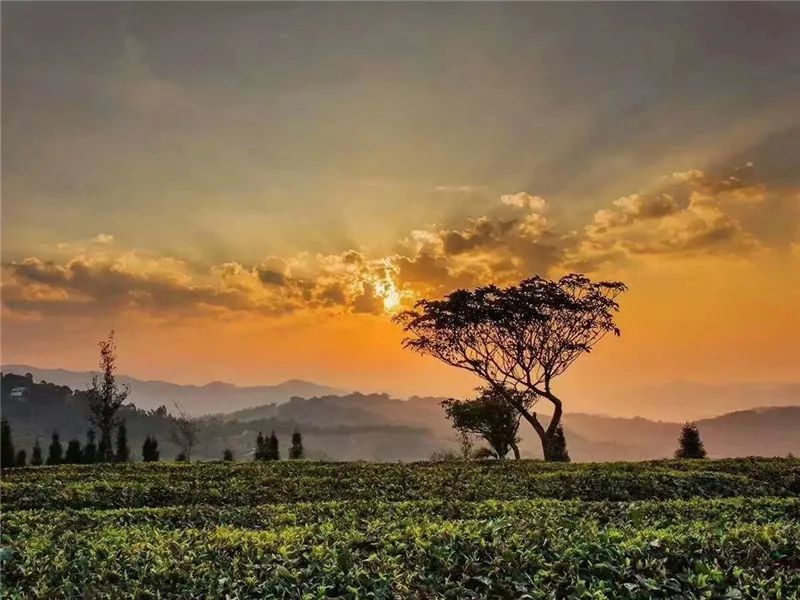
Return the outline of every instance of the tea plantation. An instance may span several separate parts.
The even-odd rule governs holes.
[[[2,483],[2,597],[7,598],[666,598],[800,598],[800,461],[795,459],[738,459],[734,460],[603,464],[549,464],[527,461],[398,464],[285,462],[269,463],[164,463],[26,468],[5,472]]]

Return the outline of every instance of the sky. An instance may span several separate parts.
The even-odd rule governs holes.
[[[456,288],[583,272],[593,278],[625,281],[630,290],[620,299],[621,338],[607,339],[558,381],[559,390],[589,407],[602,390],[604,412],[614,413],[613,390],[680,380],[714,383],[799,381],[800,347],[800,62],[796,36],[800,5],[789,3],[542,4],[532,3],[3,3],[2,24],[2,361],[85,370],[95,367],[98,340],[115,328],[123,373],[190,384],[219,380],[251,385],[300,378],[349,389],[411,394],[463,395],[480,383],[468,375],[401,349],[402,334],[390,316],[421,298],[438,297]]]

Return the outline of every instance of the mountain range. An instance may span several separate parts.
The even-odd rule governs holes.
[[[285,446],[294,430],[301,430],[310,457],[337,460],[426,460],[435,452],[458,449],[457,440],[437,397],[393,398],[387,394],[329,393],[287,396],[294,386],[311,390],[331,388],[300,382],[245,388],[223,384],[203,386],[179,386],[162,382],[141,382],[128,378],[119,378],[135,387],[130,399],[135,402],[123,411],[135,456],[145,435],[157,435],[165,458],[173,458],[175,450],[169,443],[169,419],[154,407],[164,405],[171,410],[170,401],[176,399],[187,408],[196,400],[192,412],[206,415],[200,419],[202,434],[195,458],[218,459],[224,448],[231,448],[238,459],[249,460],[257,433],[275,431]],[[84,383],[87,374],[53,370],[23,370],[31,373],[33,379],[9,374],[11,367],[3,367],[2,413],[9,418],[22,447],[30,447],[37,437],[45,441],[56,428],[64,440],[84,435],[87,427],[85,395],[66,386],[54,385],[60,374],[69,374]],[[681,425],[677,422],[612,416],[567,411],[563,419],[571,457],[579,461],[643,460],[668,457],[673,453]],[[752,408],[696,421],[710,457],[800,454],[800,406]],[[537,458],[541,454],[537,438],[523,421],[520,448],[524,457]],[[10,391],[19,386],[29,387],[25,399],[14,398]],[[274,394],[265,404],[264,393]],[[52,383],[33,383],[44,378]],[[220,412],[220,405],[232,411]],[[145,408],[138,403],[146,397]],[[148,386],[145,394],[138,388]]]

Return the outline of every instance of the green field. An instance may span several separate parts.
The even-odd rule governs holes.
[[[743,459],[739,460],[561,465],[527,461],[399,464],[290,462],[268,463],[141,464],[17,469],[4,474],[2,485],[2,596],[14,598],[527,598],[800,598],[800,461],[793,459]]]

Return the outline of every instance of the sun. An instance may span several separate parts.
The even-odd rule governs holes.
[[[383,301],[384,309],[388,312],[395,312],[399,307],[401,302],[401,298],[399,293],[394,286],[390,286],[385,290],[385,294],[383,296]]]

